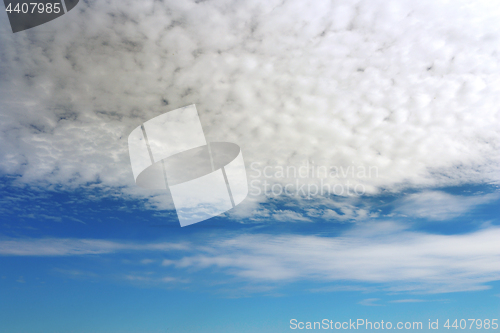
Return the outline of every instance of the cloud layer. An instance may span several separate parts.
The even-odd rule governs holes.
[[[158,272],[164,275],[166,270],[190,272],[203,270],[204,279],[209,280],[211,275],[221,280],[219,272],[224,273],[227,280],[236,278],[248,285],[261,285],[302,281],[337,284],[343,282],[376,284],[386,291],[436,293],[488,289],[487,283],[500,279],[500,250],[498,243],[500,228],[490,227],[470,234],[446,236],[409,231],[400,225],[388,222],[375,225],[361,225],[337,237],[290,235],[251,234],[210,239],[205,244],[183,243],[152,243],[148,244],[128,243],[94,240],[56,239],[34,240],[0,240],[0,256],[67,256],[129,252],[148,255],[147,261],[141,260],[142,264],[147,263],[148,273],[154,269],[152,265],[156,265]],[[154,253],[167,253],[175,253],[164,260],[150,259]]]
[[[319,165],[348,167],[353,165],[376,166],[380,176],[369,178],[348,177],[329,181],[363,183],[372,194],[383,188],[395,190],[407,186],[432,186],[468,183],[498,182],[499,149],[500,135],[498,131],[500,98],[498,6],[490,2],[340,1],[315,1],[313,5],[294,1],[202,1],[86,1],[66,16],[35,29],[11,35],[6,19],[2,18],[0,101],[2,110],[0,125],[0,170],[5,173],[22,175],[23,181],[78,186],[95,180],[112,187],[133,185],[126,144],[129,131],[144,121],[169,110],[196,102],[208,140],[238,142],[248,164],[255,161],[268,165],[300,165],[309,159]],[[134,189],[127,192],[135,195],[146,195]]]

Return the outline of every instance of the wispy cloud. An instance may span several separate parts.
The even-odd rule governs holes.
[[[272,218],[278,221],[291,222],[297,221],[304,222],[310,222],[311,220],[297,212],[290,210],[277,210],[273,215],[272,213]]]
[[[479,205],[489,203],[500,198],[500,193],[495,193],[473,196],[453,195],[439,191],[427,191],[419,193],[412,194],[399,201],[397,204],[396,212],[412,217],[417,217],[435,220],[447,220],[461,215],[469,211]]]
[[[497,240],[500,235],[500,228],[492,228],[465,235],[444,236],[401,230],[396,225],[377,228],[358,228],[337,238],[291,235],[281,236],[259,235],[247,235],[216,243],[211,254],[202,253],[184,257],[175,263],[176,267],[183,268],[194,267],[201,268],[216,267],[236,276],[253,281],[290,281],[302,279],[324,281],[351,281],[381,283],[387,291],[442,292],[483,289],[488,288],[485,283],[500,279],[500,268],[497,264],[500,256],[500,248],[497,244]]]
[[[63,275],[74,278],[95,278],[99,277],[99,275],[93,272],[75,269],[67,269],[55,268],[54,271]]]
[[[0,255],[25,256],[63,256],[80,255],[105,254],[126,251],[159,251],[182,250],[187,249],[187,245],[180,243],[155,243],[145,244],[118,242],[104,240],[86,239],[53,239],[34,239],[6,240],[0,241]]]
[[[375,303],[381,299],[375,298],[367,298],[369,299],[365,299],[359,302],[358,304],[366,306],[383,306],[380,304]]]
[[[43,255],[47,256],[105,254],[119,252],[169,251],[176,250],[176,258],[165,259],[156,267],[166,269],[190,270],[212,269],[237,278],[244,283],[261,284],[306,280],[321,282],[332,282],[351,281],[357,283],[375,283],[385,290],[435,293],[486,289],[488,282],[500,280],[500,248],[497,243],[500,236],[500,227],[489,227],[469,234],[453,235],[439,235],[407,230],[403,225],[388,222],[368,225],[360,225],[337,237],[326,237],[320,236],[251,234],[213,239],[202,245],[185,243],[158,243],[144,244],[91,240],[48,239],[42,240],[10,240],[0,242],[0,255]]]
[[[366,219],[368,216],[368,211],[367,211],[363,209],[359,209],[355,210],[350,208],[344,207],[340,209],[342,213],[343,214],[339,214],[335,211],[330,209],[325,209],[322,215],[320,216],[324,219],[329,220],[349,221],[350,219],[351,221],[360,220]]]
[[[332,286],[317,288],[310,289],[309,291],[316,293],[319,292],[319,293],[330,292],[349,292],[353,291],[368,292],[373,292],[377,290],[374,288],[360,286],[348,285],[339,285],[337,286]]]
[[[416,303],[427,302],[426,300],[418,299],[403,299],[399,300],[395,300],[389,302],[391,303]]]
[[[186,288],[191,281],[188,278],[175,276],[165,274],[165,272],[159,272],[148,271],[144,272],[133,272],[122,274],[116,274],[112,276],[106,277],[115,281],[125,281],[133,285],[144,287],[174,288],[177,287],[182,288]]]

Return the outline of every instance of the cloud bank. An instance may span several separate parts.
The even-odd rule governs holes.
[[[350,181],[363,184],[369,193],[376,193],[382,188],[396,191],[406,186],[437,186],[470,183],[498,183],[500,134],[498,130],[500,97],[498,5],[493,2],[375,1],[315,1],[313,5],[298,1],[109,1],[84,1],[71,13],[38,28],[12,35],[5,17],[1,19],[0,138],[0,169],[2,173],[19,175],[24,182],[79,186],[93,181],[112,188],[133,186],[126,139],[131,130],[144,121],[169,110],[196,102],[208,140],[236,142],[240,145],[247,163],[254,161],[268,165],[301,165],[305,161],[345,167],[354,165],[377,166],[380,176],[363,179],[348,177],[335,182]],[[148,195],[132,187],[126,193],[139,196]]]

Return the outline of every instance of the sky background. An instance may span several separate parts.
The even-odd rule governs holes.
[[[500,3],[493,1],[190,1],[81,1],[71,12],[43,25],[13,35],[6,14],[0,15],[0,332],[289,332],[291,319],[306,322],[327,319],[341,322],[362,318],[375,322],[422,321],[425,331],[429,321],[439,320],[441,332],[447,319],[500,319],[500,169],[500,22]],[[159,114],[195,103],[208,141],[228,141],[241,146],[251,191],[244,202],[222,215],[181,229],[169,192],[135,187],[126,142],[131,130]],[[273,194],[268,187],[282,188],[288,184],[295,188],[323,185],[341,187],[345,192]],[[305,168],[306,174],[281,174],[287,168]],[[328,175],[317,175],[312,167],[328,169]]]

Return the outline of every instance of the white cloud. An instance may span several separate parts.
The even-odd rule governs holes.
[[[186,282],[176,278],[168,276],[160,277],[156,277],[140,275],[126,275],[125,274],[124,279],[134,283],[153,284],[151,285],[159,284],[177,282]]]
[[[152,193],[135,188],[129,163],[126,138],[132,129],[147,119],[174,108],[197,103],[208,140],[236,142],[241,146],[247,163],[257,161],[263,164],[300,166],[306,159],[325,166],[377,166],[380,176],[371,178],[345,177],[330,182],[362,184],[373,194],[381,188],[393,190],[416,185],[435,186],[499,181],[498,133],[500,92],[498,81],[499,45],[498,6],[488,2],[381,1],[339,2],[315,1],[313,5],[298,1],[211,1],[207,2],[171,1],[156,2],[152,1],[81,1],[78,10],[37,28],[15,34],[10,33],[4,17],[0,37],[2,78],[0,82],[0,169],[5,173],[22,175],[23,182],[57,184],[72,187],[98,180],[105,186],[126,187],[124,194],[146,198]],[[152,207],[172,208],[168,196],[156,195]]]
[[[347,285],[337,285],[333,286],[330,286],[310,289],[309,291],[316,293],[335,292],[354,291],[365,292],[372,292],[376,291],[376,288],[370,287],[359,286]]]
[[[461,215],[482,204],[486,204],[499,199],[500,195],[496,193],[472,196],[453,195],[438,191],[428,191],[409,195],[403,199],[396,203],[397,207],[395,211],[411,217],[418,217],[436,220],[447,220]]]
[[[69,277],[76,278],[95,278],[99,277],[99,275],[93,272],[73,269],[72,270],[56,268],[54,271]]]
[[[277,210],[272,214],[272,218],[278,221],[292,222],[296,221],[305,222],[310,222],[311,220],[297,212],[290,210]]]
[[[163,260],[161,265],[163,266],[167,266],[172,265],[176,262],[175,261],[167,259],[165,259]]]
[[[0,255],[45,256],[104,254],[121,252],[176,251],[176,257],[162,260],[161,269],[196,271],[202,269],[215,268],[229,277],[236,277],[244,283],[255,284],[271,284],[305,280],[326,283],[338,283],[347,281],[362,284],[356,287],[365,290],[364,283],[375,284],[386,291],[436,293],[487,289],[489,282],[500,280],[500,248],[498,244],[500,228],[491,226],[473,233],[458,235],[439,235],[408,231],[403,225],[392,223],[381,223],[374,225],[362,224],[336,237],[292,235],[273,235],[259,234],[224,237],[201,245],[185,243],[158,243],[142,244],[92,240],[60,239],[30,240],[9,240],[0,242]],[[212,274],[204,271],[205,276]]]
[[[395,300],[389,302],[391,303],[417,303],[426,302],[426,300],[418,299],[401,299],[399,300]]]
[[[381,306],[381,304],[379,304],[375,303],[381,299],[375,298],[368,298],[370,299],[365,299],[359,302],[358,304],[366,306]]]
[[[214,244],[215,253],[186,256],[177,262],[176,266],[182,268],[192,267],[203,268],[214,266],[242,278],[260,282],[306,280],[331,281],[356,281],[382,284],[386,290],[399,291],[432,292],[444,292],[485,289],[485,283],[500,280],[500,269],[497,263],[500,257],[500,250],[497,240],[500,235],[500,228],[490,228],[465,235],[444,236],[405,231],[403,227],[389,223],[371,227],[359,227],[337,238],[291,235],[284,236],[254,235],[238,236],[228,240]]]
[[[364,209],[353,210],[353,209],[347,207],[343,207],[339,209],[341,210],[342,214],[338,214],[336,211],[329,209],[325,209],[323,213],[322,218],[327,219],[325,220],[330,220],[330,219],[343,221],[356,220],[362,220],[367,218],[368,216],[368,212]]]
[[[55,238],[51,239],[28,239],[6,240],[0,241],[0,255],[21,256],[67,256],[76,255],[105,254],[114,253],[122,251],[161,251],[182,250],[186,249],[187,244],[177,243],[161,243],[141,244],[109,241],[105,240],[85,239],[60,239]]]

